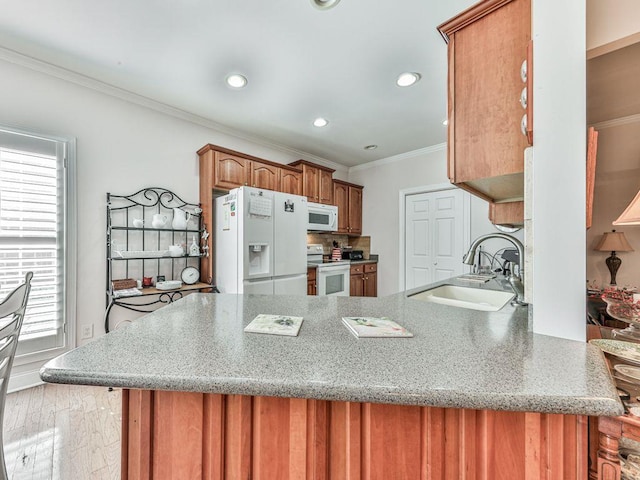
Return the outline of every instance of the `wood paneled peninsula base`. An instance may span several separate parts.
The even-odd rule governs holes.
[[[535,334],[528,330],[528,308],[508,305],[497,312],[476,311],[414,300],[409,292],[379,298],[319,296],[192,294],[47,363],[41,370],[42,379],[51,382],[124,388],[123,479],[236,479],[247,480],[350,479],[412,480],[467,479],[488,480],[585,479],[588,467],[585,416],[620,415],[623,411],[601,351],[593,345]],[[355,338],[343,324],[343,316],[390,317],[415,335],[410,338]],[[243,329],[259,314],[283,314],[305,318],[296,337],[247,333]],[[497,277],[480,287],[495,290],[509,284]]]
[[[226,479],[280,480],[325,479],[409,479],[544,479],[581,480],[587,478],[587,421],[586,416],[410,406],[271,397],[140,390],[123,390],[122,480],[161,479]]]

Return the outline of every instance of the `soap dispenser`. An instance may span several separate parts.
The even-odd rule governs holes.
[[[192,243],[190,246],[189,251],[189,255],[192,256],[199,256],[200,254],[200,249],[196,242],[196,239],[194,234]]]

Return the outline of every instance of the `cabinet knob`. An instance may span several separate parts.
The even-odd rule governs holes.
[[[525,109],[527,108],[527,89],[528,88],[524,87],[521,92],[520,99],[521,106]]]
[[[521,121],[521,126],[520,124],[522,134],[526,136],[527,136],[527,114],[525,113],[522,118]]]

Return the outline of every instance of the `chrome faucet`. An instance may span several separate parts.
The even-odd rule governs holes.
[[[516,248],[518,252],[518,272],[517,276],[511,269],[508,279],[509,283],[516,294],[516,298],[512,302],[519,305],[526,305],[524,298],[524,248],[523,244],[517,239],[509,235],[501,233],[491,233],[479,237],[473,241],[468,251],[463,258],[463,263],[469,265],[473,265],[475,260],[476,250],[481,243],[488,239],[494,238],[498,238],[506,240],[512,243]]]

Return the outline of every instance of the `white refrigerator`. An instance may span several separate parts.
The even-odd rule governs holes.
[[[307,266],[306,237],[308,217],[307,197],[248,187],[241,187],[233,190],[227,195],[215,199],[214,264],[216,284],[221,293],[291,294],[307,295]]]

